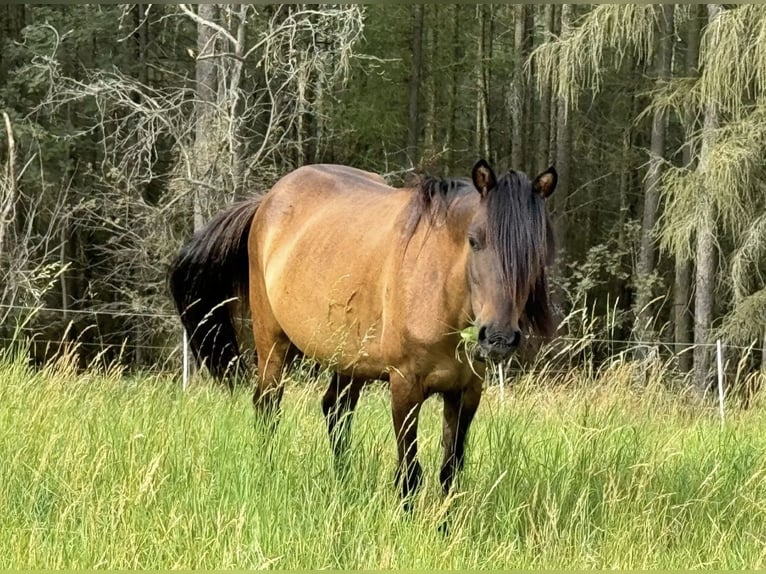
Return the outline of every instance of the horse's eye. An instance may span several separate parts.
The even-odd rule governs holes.
[[[468,239],[469,245],[473,251],[478,251],[481,249],[481,245],[479,241],[474,237],[470,235]]]

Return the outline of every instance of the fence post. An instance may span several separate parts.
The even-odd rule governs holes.
[[[718,383],[719,410],[722,423],[724,419],[724,402],[723,377],[722,343],[719,338],[716,343],[717,357]]]
[[[183,358],[183,369],[182,388],[185,392],[188,388],[189,364],[188,349],[188,345],[187,334],[185,328],[183,330],[182,346],[183,348],[182,354]]]
[[[501,361],[498,365],[499,375],[500,397],[501,401],[504,400],[504,365]]]

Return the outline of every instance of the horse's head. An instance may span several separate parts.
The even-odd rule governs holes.
[[[472,174],[473,184],[481,196],[479,205],[469,226],[466,240],[468,245],[468,277],[473,312],[478,329],[478,341],[481,353],[486,357],[495,360],[505,360],[516,350],[522,341],[520,323],[524,315],[542,303],[548,313],[544,272],[553,255],[552,230],[543,201],[554,192],[557,180],[556,170],[551,167],[531,182],[524,173],[509,171],[498,180],[490,167],[483,159],[474,166]],[[527,317],[533,324],[536,319]]]

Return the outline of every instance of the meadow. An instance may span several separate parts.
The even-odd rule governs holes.
[[[129,376],[117,369],[79,374],[65,362],[33,372],[22,360],[5,356],[0,363],[0,568],[28,569],[353,568],[463,568],[762,568],[766,566],[766,413],[759,403],[746,410],[730,407],[723,426],[713,405],[703,406],[655,381],[637,386],[631,363],[616,364],[595,376],[575,375],[554,385],[540,377],[522,376],[501,400],[495,388],[488,390],[471,433],[466,468],[455,494],[443,501],[437,482],[440,454],[441,404],[436,397],[427,402],[420,429],[421,458],[426,480],[412,516],[403,515],[393,483],[395,448],[386,387],[372,387],[363,394],[355,421],[350,471],[341,481],[335,474],[319,404],[320,382],[293,377],[288,383],[281,424],[267,445],[255,425],[249,394],[245,388],[232,394],[202,383],[182,392],[178,378],[168,376]],[[449,511],[450,533],[444,536],[437,528]]]

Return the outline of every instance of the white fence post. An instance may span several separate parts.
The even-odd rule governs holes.
[[[188,346],[187,333],[184,327],[183,332],[182,344],[183,348],[182,356],[183,354],[183,371],[182,388],[185,392],[188,387],[189,367]]]
[[[724,402],[723,379],[723,370],[722,347],[721,339],[718,339],[716,344],[717,354],[718,385],[719,407],[720,416],[723,423],[724,419]]]
[[[501,361],[498,365],[499,375],[500,397],[501,401],[504,400],[504,365]]]

